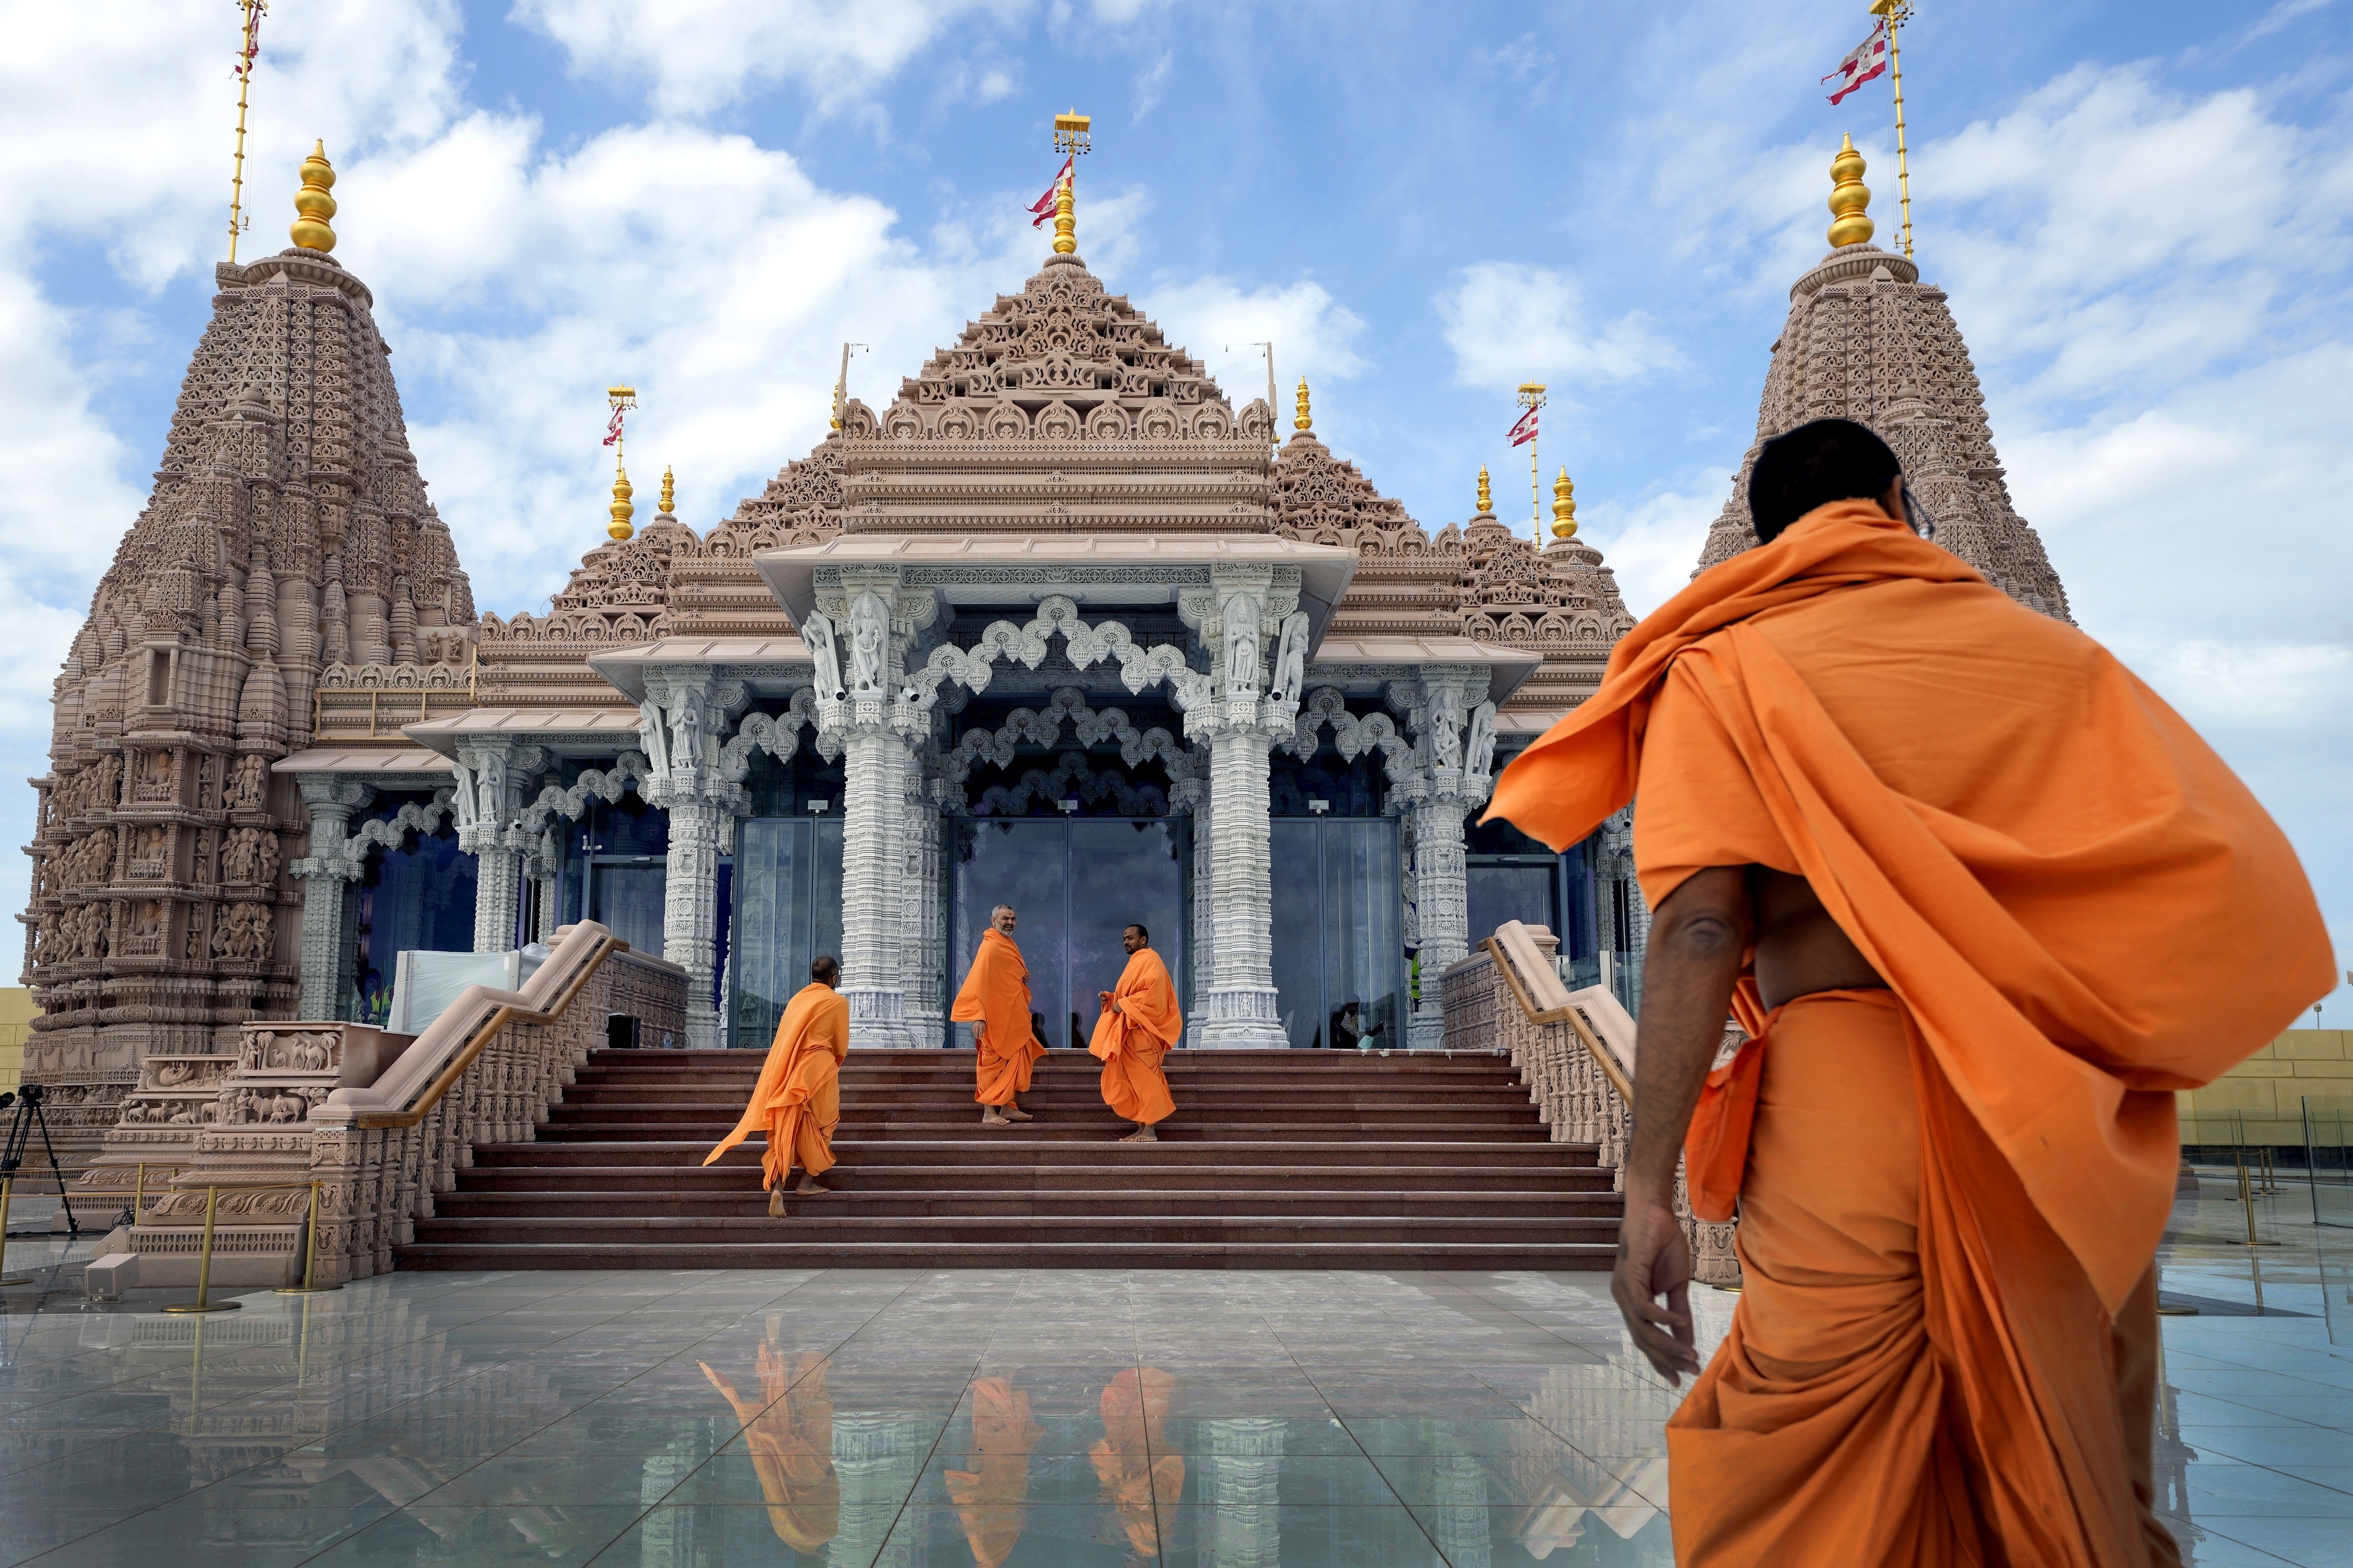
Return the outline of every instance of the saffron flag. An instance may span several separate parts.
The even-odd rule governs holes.
[[[617,406],[613,411],[608,425],[608,433],[601,444],[607,446],[615,445],[620,438],[623,431],[624,410]]]
[[[1889,45],[1886,20],[1883,17],[1874,26],[1873,33],[1841,60],[1837,69],[1821,79],[1824,83],[1837,79],[1842,84],[1828,100],[1834,106],[1862,85],[1884,73],[1888,65]]]
[[[1057,197],[1072,176],[1074,169],[1074,154],[1067,159],[1064,165],[1046,192],[1029,209],[1033,215],[1033,228],[1041,226],[1055,215]]]
[[[1538,434],[1538,407],[1530,407],[1512,428],[1508,435],[1509,443],[1514,447],[1525,444],[1536,438]]]

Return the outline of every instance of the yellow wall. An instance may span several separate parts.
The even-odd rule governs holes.
[[[2299,1147],[2305,1142],[2303,1097],[2333,1097],[2344,1102],[2348,1132],[2353,1132],[2353,1029],[2298,1029],[2288,1031],[2206,1089],[2178,1094],[2184,1142],[2218,1144],[2233,1142],[2228,1113],[2238,1113],[2247,1142]]]
[[[13,1090],[18,1086],[29,1022],[36,1014],[29,989],[22,987],[0,988],[0,1090]]]

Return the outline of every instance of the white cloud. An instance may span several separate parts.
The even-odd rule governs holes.
[[[1721,510],[1733,477],[1729,470],[1711,469],[1690,475],[1681,488],[1655,492],[1633,501],[1579,506],[1580,535],[1599,549],[1616,577],[1623,601],[1639,619],[1688,585],[1711,525]]]
[[[1273,342],[1275,371],[1281,382],[1276,412],[1285,414],[1297,382],[1303,376],[1314,383],[1354,377],[1369,367],[1357,350],[1366,323],[1313,280],[1246,289],[1228,278],[1210,276],[1182,282],[1156,281],[1143,302],[1170,339],[1203,363],[1237,407],[1264,395],[1266,370],[1261,342]]]
[[[758,85],[786,81],[799,87],[822,107],[836,107],[868,93],[962,18],[977,11],[1007,18],[1026,8],[1026,0],[670,0],[653,6],[633,0],[516,0],[512,17],[543,31],[564,48],[575,74],[601,80],[646,82],[649,100],[664,115],[696,116],[724,108]]]
[[[1605,323],[1590,322],[1582,286],[1567,273],[1541,266],[1484,260],[1461,269],[1454,288],[1437,301],[1456,365],[1456,380],[1466,385],[1513,384],[1527,379],[1565,378],[1581,382],[1624,382],[1680,362],[1677,352],[1657,336],[1641,312],[1627,312]]]
[[[1516,82],[1525,82],[1533,76],[1548,69],[1555,63],[1555,56],[1538,47],[1536,33],[1530,32],[1493,49],[1473,51],[1473,60]]]

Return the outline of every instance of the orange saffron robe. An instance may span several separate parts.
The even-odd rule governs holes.
[[[1163,1430],[1176,1387],[1175,1376],[1155,1366],[1119,1372],[1105,1387],[1098,1403],[1106,1436],[1090,1448],[1090,1458],[1116,1518],[1138,1559],[1156,1560],[1162,1547],[1157,1527],[1164,1510],[1172,1511],[1182,1491],[1186,1468],[1183,1457],[1168,1453]]]
[[[1122,1119],[1150,1125],[1167,1118],[1175,1108],[1162,1064],[1166,1052],[1181,1036],[1183,1024],[1171,979],[1160,957],[1147,946],[1131,956],[1113,991],[1113,1001],[1103,1007],[1090,1043],[1091,1053],[1103,1062],[1100,1087],[1106,1104]]]
[[[2023,607],[1870,502],[1840,502],[1812,511],[1777,540],[1709,570],[1620,642],[1599,690],[1504,771],[1490,810],[1558,847],[1580,838],[1640,791],[1634,841],[1638,874],[1654,907],[1701,868],[1756,863],[1802,876],[1890,991],[1801,999],[1767,1019],[1746,974],[1734,1004],[1751,1042],[1708,1082],[1685,1146],[1694,1210],[1720,1220],[1744,1194],[1743,1266],[1757,1269],[1726,1341],[1669,1427],[1678,1560],[1727,1564],[1834,1542],[1829,1561],[2137,1564],[2178,1561],[2147,1508],[2151,1258],[2169,1213],[2179,1154],[2172,1091],[2207,1084],[2287,1026],[2334,978],[2328,935],[2294,851],[2245,787],[2165,703],[2087,637]],[[1832,1049],[1895,1053],[1900,1074],[1851,1073],[1826,1089],[1846,1126],[1883,1116],[1915,1127],[1916,1173],[1904,1211],[1864,1209],[1827,1169],[1811,1184],[1778,1121],[1811,1115],[1809,1062],[1826,1040]],[[1872,1379],[1889,1312],[1911,1314],[1933,1376]],[[1895,1274],[1846,1263],[1862,1229],[1912,1226]],[[1760,1268],[1747,1244],[1759,1193],[1775,1256]],[[1790,1029],[1794,1053],[1777,1073],[1769,1039]],[[1788,1214],[1812,1205],[1813,1242]]]
[[[972,1436],[965,1470],[945,1470],[944,1479],[978,1568],[999,1568],[1012,1554],[1024,1529],[1032,1452],[1045,1430],[1031,1419],[1029,1392],[1015,1389],[1008,1378],[977,1379],[973,1384]]]
[[[827,1357],[819,1352],[803,1352],[791,1367],[771,1343],[764,1342],[757,1348],[755,1364],[762,1397],[745,1399],[707,1363],[699,1363],[710,1382],[728,1402],[744,1427],[744,1445],[752,1460],[775,1534],[797,1553],[818,1554],[839,1533],[841,1488],[832,1454],[833,1402],[826,1389]]]
[[[743,1117],[728,1136],[707,1155],[704,1165],[712,1164],[757,1130],[766,1132],[763,1188],[772,1188],[783,1183],[796,1163],[811,1176],[823,1173],[837,1163],[831,1150],[831,1135],[839,1120],[839,1070],[849,1045],[849,1008],[848,999],[826,984],[811,983],[791,999],[782,1017],[769,1054]]]
[[[993,927],[985,931],[969,973],[953,1005],[952,1020],[986,1024],[976,1058],[976,1102],[996,1108],[1011,1103],[1016,1094],[1030,1088],[1033,1065],[1045,1052],[1035,1037],[1026,966],[1016,943]]]

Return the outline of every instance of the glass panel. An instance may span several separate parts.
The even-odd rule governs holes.
[[[1040,1037],[1050,1046],[1066,1045],[1070,1001],[1068,986],[1068,826],[1060,821],[962,819],[955,823],[956,853],[949,999],[963,984],[995,904],[1010,904],[1018,919],[1015,937],[1028,968],[1033,1011],[1044,1018]],[[955,1044],[970,1046],[969,1025],[955,1026]]]
[[[454,832],[446,828],[438,835],[408,834],[403,847],[371,850],[358,891],[353,994],[344,1000],[352,1021],[381,1023],[388,1009],[397,953],[402,951],[471,952],[473,945],[473,918],[479,859],[459,848]]]
[[[1166,818],[1136,820],[1080,819],[1070,824],[1071,868],[1069,999],[1073,1042],[1085,1047],[1100,1011],[1097,994],[1113,985],[1127,962],[1121,937],[1130,922],[1145,925],[1151,944],[1176,979],[1184,974],[1183,891],[1179,828]]]
[[[1281,1022],[1290,1047],[1309,1049],[1324,1045],[1325,1018],[1323,993],[1321,852],[1325,825],[1312,818],[1274,818],[1270,825],[1271,900],[1271,962]]]
[[[841,924],[841,828],[839,819],[756,817],[743,821],[733,868],[733,995],[730,1045],[739,1048],[767,1048],[786,1002],[808,983],[809,964],[818,954],[839,957]]]
[[[1469,940],[1472,952],[1503,923],[1515,920],[1533,925],[1542,925],[1561,935],[1554,909],[1558,874],[1556,862],[1537,864],[1471,864],[1468,868]]]
[[[661,865],[598,865],[595,866],[590,919],[602,923],[638,950],[658,955],[662,952],[666,868]]]
[[[819,816],[814,822],[814,847],[812,858],[811,938],[807,960],[822,954],[839,960],[843,944],[843,903],[844,825],[839,816]],[[801,972],[807,974],[807,959]]]
[[[1402,1049],[1400,977],[1402,945],[1397,829],[1392,820],[1328,822],[1320,826],[1325,837],[1324,858],[1324,985],[1327,1044],[1339,1048]]]

